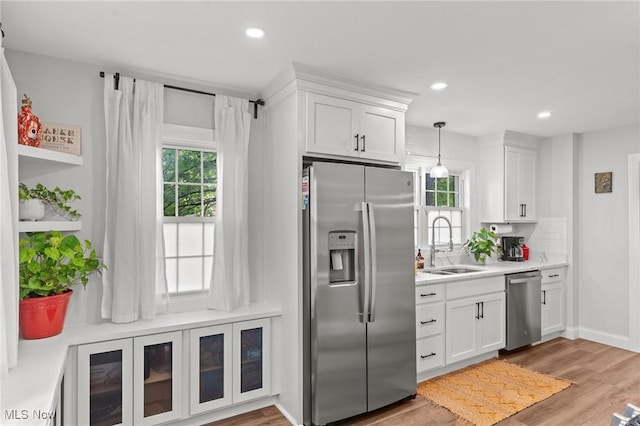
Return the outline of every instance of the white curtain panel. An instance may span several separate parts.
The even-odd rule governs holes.
[[[238,307],[249,306],[250,300],[248,262],[248,151],[252,116],[249,112],[249,100],[235,98],[221,95],[215,97],[215,108],[214,113],[217,150],[217,203],[216,207],[214,261],[209,296],[209,308],[230,311]]]
[[[18,199],[17,190],[18,186],[17,123],[17,116],[18,112],[16,87],[4,56],[4,48],[2,48],[0,62],[0,86],[1,102],[0,125],[0,207],[0,263],[0,376],[5,376],[12,367],[17,363],[18,349],[18,276],[17,267],[18,261],[17,226],[18,214],[17,207]]]
[[[166,276],[164,266],[164,247],[161,218],[162,212],[161,142],[160,135],[163,118],[163,85],[120,76],[118,91],[113,88],[113,75],[105,74],[104,98],[107,156],[106,208],[104,250],[104,262],[108,268],[102,275],[103,286],[102,317],[117,323],[153,318],[157,312],[166,310],[168,298]]]

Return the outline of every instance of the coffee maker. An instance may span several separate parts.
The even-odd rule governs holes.
[[[502,260],[507,261],[515,261],[519,262],[524,260],[522,245],[524,244],[524,238],[517,236],[502,236],[501,239],[501,244],[503,252],[502,256]]]

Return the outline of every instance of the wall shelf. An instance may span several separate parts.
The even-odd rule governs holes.
[[[75,155],[41,148],[22,145],[18,145],[19,171],[20,179],[35,177],[61,169],[70,166],[78,166],[83,164],[83,157]]]
[[[52,230],[61,231],[78,231],[82,229],[82,221],[20,221],[18,224],[18,232],[44,232]]]

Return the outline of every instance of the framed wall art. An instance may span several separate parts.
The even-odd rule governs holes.
[[[595,173],[595,193],[612,193],[612,172],[603,172],[601,173]]]

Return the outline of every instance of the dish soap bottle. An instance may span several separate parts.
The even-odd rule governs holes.
[[[421,251],[419,248],[417,253],[416,260],[417,268],[420,269],[424,269],[424,258],[421,253]]]

